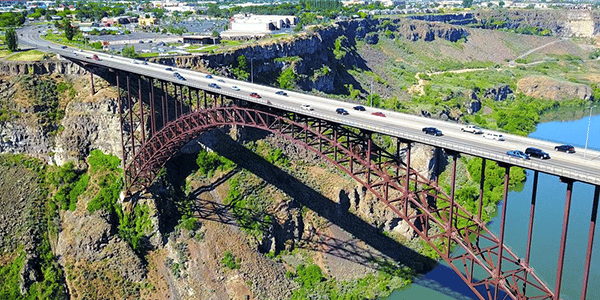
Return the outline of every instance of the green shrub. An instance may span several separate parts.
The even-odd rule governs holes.
[[[203,176],[212,177],[215,170],[228,171],[234,168],[235,164],[231,161],[221,156],[214,152],[208,152],[203,149],[198,154],[196,161],[198,168],[197,172]]]
[[[239,269],[241,265],[240,266],[241,261],[239,258],[235,258],[235,257],[231,252],[227,251],[225,251],[224,256],[220,262],[228,268],[233,270],[234,269]]]
[[[296,83],[296,75],[293,69],[294,68],[289,67],[281,73],[277,80],[280,88],[285,89],[293,89]]]

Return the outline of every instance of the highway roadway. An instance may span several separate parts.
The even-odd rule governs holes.
[[[358,111],[353,109],[356,104],[286,90],[287,96],[276,94],[280,89],[213,75],[208,79],[207,74],[180,68],[172,67],[173,71],[167,70],[168,66],[111,55],[99,52],[85,51],[69,47],[65,47],[43,40],[39,37],[40,31],[45,33],[45,28],[29,27],[18,31],[20,43],[45,51],[57,53],[62,57],[130,72],[225,95],[324,119],[335,122],[425,144],[505,163],[600,186],[600,152],[588,149],[584,157],[584,149],[576,147],[576,153],[570,154],[553,151],[557,143],[497,132],[505,137],[505,142],[483,138],[480,134],[473,134],[460,131],[464,125],[365,106],[366,111]],[[536,147],[550,153],[551,159],[545,160],[534,158],[526,160],[506,155],[507,150],[524,150],[528,147]],[[443,132],[443,136],[431,136],[422,132],[422,127],[437,127]],[[349,115],[340,115],[335,112],[339,107],[348,111]],[[260,100],[249,96],[254,92],[260,95]],[[185,80],[175,78],[174,72],[181,74]],[[373,112],[382,112],[386,117],[372,115]],[[216,83],[220,88],[209,88],[210,83]],[[312,110],[303,109],[301,105],[310,105]],[[98,56],[99,60],[92,59],[94,54]],[[232,89],[233,85],[240,89]]]

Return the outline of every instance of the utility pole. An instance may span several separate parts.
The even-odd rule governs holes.
[[[373,107],[372,88],[373,90],[373,78],[371,78],[370,91],[370,106]]]
[[[584,154],[584,161],[586,158],[587,152],[587,148],[589,136],[589,132],[590,128],[591,120],[592,111],[595,106],[591,106],[593,107],[590,107],[590,115],[589,115],[587,131],[585,147]]]

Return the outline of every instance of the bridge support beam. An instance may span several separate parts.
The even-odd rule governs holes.
[[[448,237],[447,246],[447,251],[448,257],[452,253],[451,251],[453,230],[455,227],[454,217],[455,203],[456,170],[457,154],[453,154],[452,170],[451,177],[451,187],[450,204],[449,208],[450,210],[449,214],[449,218],[447,226],[447,233]]]
[[[585,263],[583,285],[582,289],[581,300],[585,300],[587,294],[587,290],[589,278],[589,274],[592,254],[594,237],[595,230],[595,226],[597,218],[598,209],[600,192],[600,186],[596,186],[595,189],[591,217],[589,233],[588,238],[588,243]]]
[[[504,242],[505,228],[506,222],[507,204],[508,197],[509,183],[510,165],[506,165],[505,168],[504,184],[503,205],[501,221],[500,238],[498,246],[498,259],[496,273],[495,275],[496,279],[496,284],[494,294],[494,299],[498,299],[498,295],[500,287],[500,283],[504,280],[502,278],[501,280],[502,270],[503,252],[504,248],[503,246]]]
[[[141,144],[144,144],[146,140],[145,129],[145,121],[143,105],[144,104],[142,100],[142,90],[141,77],[138,76],[138,102],[140,113],[140,125],[142,134],[141,139]]]
[[[537,195],[537,191],[539,172],[534,170],[534,178],[533,182],[531,202],[530,215],[528,229],[527,247],[526,251],[525,264],[529,267],[530,260],[532,240],[533,227],[535,211],[536,199]],[[528,275],[526,272],[524,275],[525,279],[523,283],[523,294],[526,290],[526,286]]]
[[[559,254],[557,273],[554,297],[555,300],[560,300],[560,292],[562,280],[564,259],[567,237],[567,233],[569,221],[570,208],[571,204],[572,191],[573,187],[573,180],[561,178],[561,181],[567,182],[567,189],[563,219],[563,224]]]
[[[409,191],[410,185],[410,176],[411,162],[410,164],[411,158],[411,147],[412,145],[410,141],[406,141],[407,148],[406,149],[406,168],[404,192],[405,193],[404,198],[404,215],[408,217],[408,205],[410,193]]]

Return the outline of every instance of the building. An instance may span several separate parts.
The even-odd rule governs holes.
[[[220,37],[215,37],[207,35],[201,35],[203,36],[197,35],[193,35],[195,36],[183,36],[183,43],[188,44],[200,44],[204,45],[209,44],[219,44],[221,39]]]
[[[236,14],[230,20],[229,31],[234,32],[257,33],[268,33],[272,31],[280,30],[286,28],[290,28],[298,23],[298,18],[294,16],[263,15],[242,14]]]
[[[138,25],[141,26],[148,26],[155,25],[157,21],[157,19],[153,17],[149,17],[147,18],[143,17],[139,17],[138,20]]]

